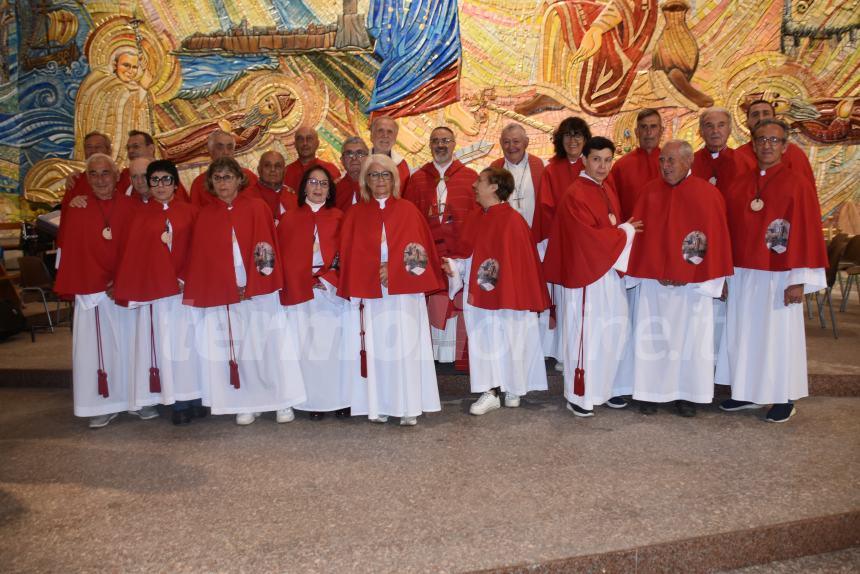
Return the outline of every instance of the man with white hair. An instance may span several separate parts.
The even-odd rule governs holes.
[[[66,179],[65,191],[61,202],[63,207],[69,204],[75,197],[92,195],[92,191],[88,182],[85,171],[72,173]],[[112,151],[112,147],[110,139],[107,135],[96,131],[88,133],[84,137],[84,153],[86,159],[97,153],[110,156]]]
[[[656,403],[674,402],[678,414],[684,417],[696,416],[696,403],[710,404],[714,391],[714,314],[712,300],[721,296],[726,277],[732,274],[731,246],[726,219],[724,200],[718,189],[703,179],[690,175],[694,152],[688,142],[672,139],[660,150],[660,177],[645,185],[632,218],[642,221],[645,232],[634,242],[627,271],[628,284],[639,284],[638,303],[632,311],[633,336],[624,361],[631,362],[627,371],[633,379],[633,398],[639,400],[642,414],[654,414],[657,409]]]
[[[207,146],[211,161],[224,157],[233,157],[235,152],[235,137],[233,134],[220,129],[216,129],[208,135]],[[206,176],[208,169],[198,175],[192,183],[190,195],[191,203],[198,207],[203,207],[213,202],[214,198],[206,189]],[[247,179],[247,187],[255,185],[258,179],[257,175],[250,170],[243,167],[242,169]]]
[[[125,409],[143,419],[157,418],[158,412],[152,407],[138,408],[130,392],[130,362],[131,352],[129,334],[133,331],[134,317],[132,312],[117,305],[112,298],[112,286],[117,265],[118,248],[135,209],[133,201],[117,192],[118,173],[114,162],[107,154],[95,153],[87,159],[86,175],[93,194],[85,207],[64,207],[61,219],[62,238],[58,241],[56,293],[75,297],[73,331],[73,394],[75,416],[90,417],[90,428],[99,428],[107,425]]]
[[[373,118],[370,125],[371,153],[385,155],[391,158],[397,166],[402,188],[404,190],[410,176],[410,169],[406,160],[393,149],[396,143],[399,127],[395,119],[386,115],[378,115]]]
[[[739,170],[736,162],[735,151],[727,145],[728,139],[732,130],[732,121],[730,113],[727,109],[719,107],[711,107],[702,111],[699,117],[699,133],[704,141],[704,146],[694,154],[694,159],[692,167],[692,174],[708,181],[719,189],[724,195],[732,183]]]
[[[530,227],[532,227],[535,214],[536,198],[539,192],[541,179],[544,169],[544,162],[539,158],[527,152],[529,140],[525,130],[519,123],[509,123],[503,129],[500,136],[500,146],[503,152],[503,158],[498,159],[491,163],[491,167],[502,167],[508,170],[514,177],[515,187],[514,193],[507,200],[509,204],[525,218]]]

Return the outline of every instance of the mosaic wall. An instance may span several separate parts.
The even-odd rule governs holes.
[[[594,133],[610,136],[624,153],[636,144],[632,131],[636,110],[648,106],[662,110],[670,137],[683,137],[698,147],[697,112],[702,106],[723,105],[736,112],[731,146],[748,141],[740,104],[762,95],[777,102],[778,113],[793,126],[792,139],[808,153],[815,170],[825,215],[847,200],[859,200],[860,130],[860,2],[828,0],[419,0],[89,0],[0,0],[0,219],[16,219],[57,200],[66,174],[82,167],[81,135],[95,129],[112,135],[117,160],[123,163],[125,133],[133,127],[155,133],[160,155],[184,164],[183,178],[193,178],[205,164],[206,135],[219,126],[236,132],[239,161],[254,168],[261,152],[274,148],[293,160],[293,134],[300,124],[316,125],[322,137],[321,156],[337,162],[341,140],[354,133],[367,137],[370,114],[386,113],[400,118],[399,150],[414,167],[430,159],[427,142],[430,129],[444,122],[457,128],[460,158],[480,168],[499,156],[498,135],[503,124],[514,120],[527,126],[533,154],[551,156],[551,129],[568,114],[585,115]]]

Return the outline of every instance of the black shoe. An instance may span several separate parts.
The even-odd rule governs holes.
[[[309,415],[310,420],[314,420],[316,421],[321,420],[325,417],[323,412],[310,412]]]
[[[580,407],[572,403],[568,402],[566,408],[570,411],[576,416],[585,418],[594,416],[593,410],[587,410]]]
[[[210,408],[200,405],[196,405],[198,406],[193,406],[189,409],[191,417],[196,418],[203,418],[207,417],[210,413]]]
[[[648,415],[656,414],[658,409],[656,403],[643,401],[639,401],[639,410],[641,414]]]
[[[766,416],[766,422],[782,423],[788,421],[790,417],[797,413],[793,403],[789,402],[790,403],[775,404],[770,408]]]
[[[179,411],[172,411],[172,423],[177,426],[182,425],[189,424],[191,421],[191,413],[187,410],[183,410]]]
[[[623,397],[617,396],[618,397],[613,397],[608,400],[605,404],[605,406],[615,409],[622,409],[628,407],[628,403]]]
[[[675,407],[678,414],[682,417],[688,418],[696,416],[697,409],[695,404],[689,401],[681,400],[677,400],[675,403]]]
[[[349,418],[351,415],[351,410],[350,406],[345,408],[336,410],[334,413],[335,417],[340,419],[341,418]]]
[[[732,399],[728,399],[720,403],[719,408],[724,411],[728,412],[732,412],[749,409],[758,409],[762,406],[755,403],[747,401],[740,401]]]

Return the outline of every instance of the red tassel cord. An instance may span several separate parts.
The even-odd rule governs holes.
[[[97,376],[98,394],[104,398],[108,398],[109,394],[107,374],[104,368],[104,362],[101,335],[99,308],[95,307],[96,328],[98,363]]]
[[[229,343],[230,357],[229,361],[230,379],[230,384],[236,389],[240,389],[240,379],[238,365],[235,352],[232,330],[229,305],[227,305],[228,332],[229,336]]]
[[[584,396],[585,392],[584,352],[584,335],[586,286],[582,288],[582,303],[581,326],[577,365],[574,373],[573,390],[574,395],[579,396]]]
[[[161,388],[160,373],[157,362],[157,356],[154,330],[153,309],[152,303],[149,305],[151,344],[151,366],[149,370],[149,389],[150,393],[161,393],[162,389]]]
[[[365,344],[365,335],[364,312],[364,304],[362,300],[359,306],[360,320],[360,337],[361,341],[360,360],[360,374],[362,378],[367,378],[367,356]]]

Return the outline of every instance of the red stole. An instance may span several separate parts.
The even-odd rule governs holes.
[[[536,242],[543,240],[538,236],[542,227],[541,222],[543,218],[541,214],[541,183],[545,167],[540,158],[531,154],[527,154],[530,174],[535,195],[533,221],[532,219],[531,229]],[[503,157],[492,162],[490,167],[499,168],[504,168],[505,164],[505,158]],[[514,192],[518,193],[519,189]]]
[[[693,175],[705,180],[717,187],[724,196],[732,184],[735,178],[739,174],[740,168],[736,165],[735,150],[727,147],[720,151],[717,158],[713,158],[711,152],[704,147],[695,153],[691,169]]]
[[[543,264],[546,280],[570,289],[581,288],[593,283],[610,271],[625,247],[627,234],[616,226],[620,223],[620,203],[614,189],[606,181],[602,187],[591,179],[581,175],[568,189],[562,200],[553,223]],[[610,222],[609,213],[615,214],[616,222],[615,226]]]
[[[730,237],[726,220],[725,202],[719,190],[707,182],[695,176],[689,176],[675,186],[671,186],[662,179],[653,180],[644,187],[641,200],[632,217],[643,221],[643,231],[633,244],[628,270],[628,274],[635,277],[689,283],[698,283],[733,274]]]
[[[780,162],[796,174],[803,177],[813,185],[813,192],[817,190],[815,177],[809,161],[806,155],[800,147],[793,143],[788,142]],[[758,161],[754,151],[752,141],[750,141],[735,150],[735,156],[737,160],[739,173],[745,173],[748,171],[758,171]]]
[[[540,312],[549,307],[549,298],[536,246],[525,219],[507,203],[500,203],[485,210],[481,209],[471,213],[463,228],[463,245],[464,255],[472,257],[468,293],[468,303],[479,308],[493,310],[505,309]]]
[[[536,199],[535,216],[538,226],[533,225],[533,233],[537,242],[547,238],[550,232],[557,207],[560,203],[564,193],[568,188],[578,177],[584,167],[582,159],[578,158],[574,163],[565,158],[554,157],[549,160],[548,164],[544,170],[539,188],[539,195]]]
[[[444,289],[446,285],[432,236],[422,213],[411,202],[389,197],[383,210],[376,199],[355,204],[345,215],[341,233],[339,293],[342,297],[380,298],[382,294],[379,272],[381,264],[381,240],[384,223],[388,251],[388,292],[393,295],[402,294],[429,293]],[[415,262],[420,262],[425,268],[422,273],[416,275]]]
[[[307,165],[303,164],[298,159],[286,166],[284,180],[284,184],[296,191],[298,190],[305,172],[314,167],[322,167],[327,170],[332,181],[336,181],[340,175],[340,171],[338,167],[331,163],[314,157]]]
[[[196,211],[190,204],[174,198],[165,210],[163,204],[153,200],[138,209],[120,249],[121,256],[115,280],[115,298],[119,301],[151,301],[180,293],[178,284],[188,252]],[[170,249],[163,239],[163,235],[168,229],[169,220],[171,232]]]
[[[809,182],[781,162],[767,170],[763,177],[758,169],[750,171],[738,178],[728,192],[726,200],[728,218],[732,240],[734,265],[742,268],[775,271],[783,271],[800,268],[827,268],[828,261],[822,234],[820,213],[815,192]],[[756,196],[757,188],[764,203],[763,210],[756,212],[752,211],[750,204]],[[780,232],[784,236],[779,240]]]
[[[98,293],[106,290],[114,280],[120,245],[128,229],[129,224],[140,204],[124,196],[115,193],[112,199],[101,200],[92,195],[88,199],[87,206],[82,208],[64,207],[62,211],[60,233],[58,239],[58,246],[61,250],[59,267],[54,290],[64,296]],[[106,227],[110,227],[112,239],[104,239],[103,231]]]
[[[348,174],[344,174],[344,176],[337,182],[335,192],[336,193],[335,200],[337,208],[345,213],[353,204],[354,199],[356,204],[361,201],[360,190],[360,184],[356,181]],[[402,184],[400,189],[403,189]]]
[[[633,212],[645,186],[651,181],[661,177],[659,164],[660,148],[659,146],[649,153],[638,147],[621,158],[614,164],[610,172],[609,181],[617,192],[621,208],[621,217],[619,222],[627,221]]]
[[[277,229],[284,280],[284,288],[281,292],[281,303],[285,305],[295,305],[312,299],[314,286],[319,275],[334,286],[338,285],[337,272],[329,268],[340,247],[340,227],[343,214],[339,209],[323,207],[315,213],[307,204],[284,215]],[[314,230],[316,227],[324,267],[320,269],[313,269]]]
[[[283,280],[278,260],[278,249],[273,218],[266,204],[261,200],[239,193],[230,209],[221,199],[200,210],[192,234],[190,252],[186,261],[184,303],[196,307],[208,307],[234,304],[240,301],[233,263],[232,230],[235,230],[247,278],[245,298],[272,293],[282,288]],[[255,253],[258,257],[269,253],[273,258],[266,262],[274,268],[269,275],[264,275],[255,260]],[[261,258],[260,267],[264,266]]]
[[[201,208],[219,202],[218,198],[207,191],[205,183],[207,170],[198,175],[192,182],[191,191],[191,203],[196,207]],[[256,184],[258,180],[258,176],[248,169],[242,168],[247,180],[247,186],[241,190]]]
[[[403,197],[415,204],[426,219],[435,243],[436,250],[440,257],[456,255],[459,251],[460,230],[468,214],[478,208],[472,186],[479,176],[475,171],[464,166],[460,161],[455,159],[445,172],[447,194],[441,219],[438,202],[437,187],[441,177],[433,162],[426,164],[411,176]]]

